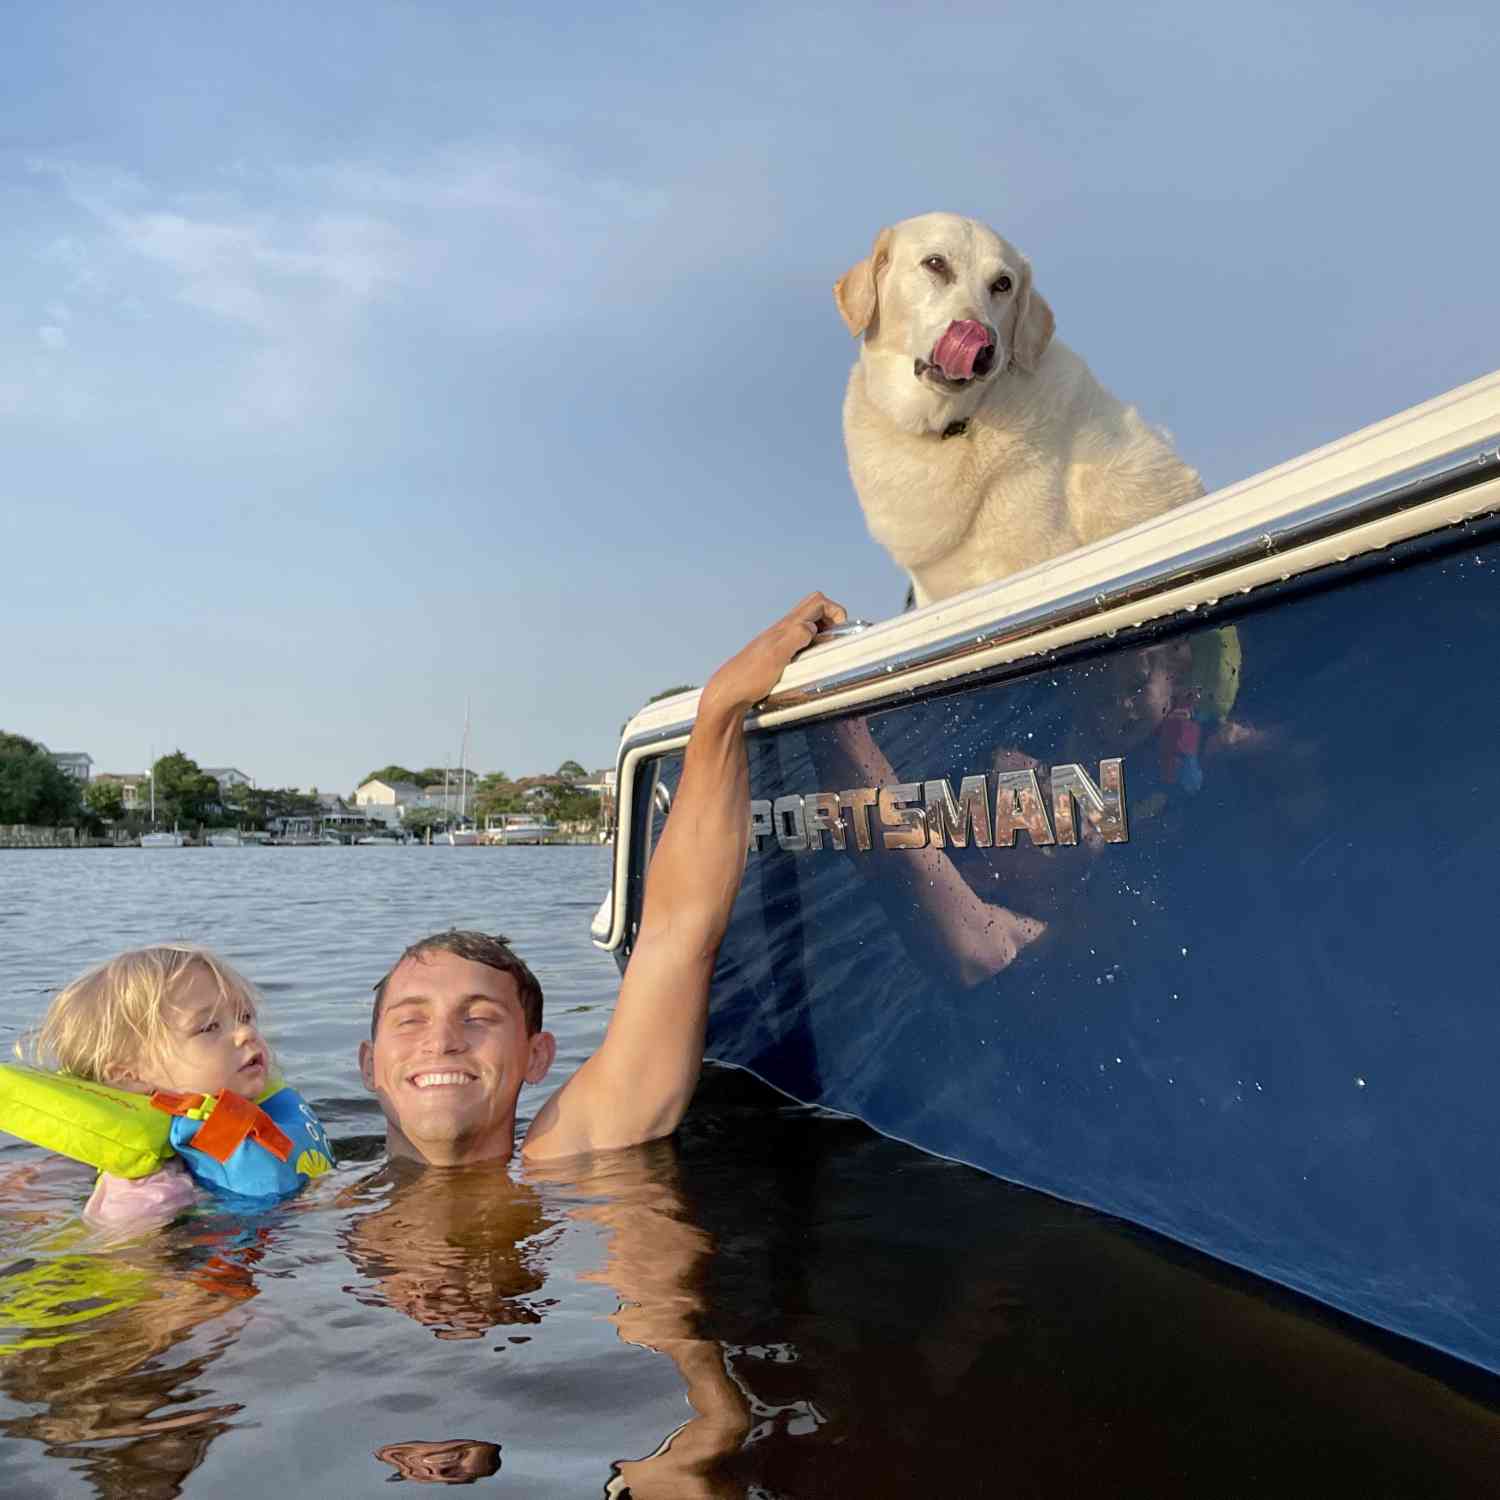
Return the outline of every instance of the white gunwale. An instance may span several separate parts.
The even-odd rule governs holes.
[[[1103,540],[1019,574],[810,649],[790,665],[773,694],[746,719],[750,733],[858,707],[1137,628],[1276,583],[1500,509],[1500,371]],[[635,769],[642,758],[669,753],[685,745],[699,704],[697,691],[651,703],[626,724],[617,763],[617,830],[631,828]],[[617,835],[607,926],[594,931],[596,945],[613,951],[624,937],[630,839]]]

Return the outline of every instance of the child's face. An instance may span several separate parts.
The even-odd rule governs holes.
[[[215,1095],[227,1088],[252,1100],[264,1092],[269,1080],[269,1052],[257,1029],[253,1004],[241,995],[222,996],[211,972],[196,969],[188,981],[162,1010],[167,1034],[146,1065],[146,1081],[155,1088]]]

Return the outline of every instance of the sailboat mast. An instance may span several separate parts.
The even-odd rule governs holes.
[[[460,767],[461,785],[461,824],[467,817],[467,753],[470,729],[470,700],[466,698],[464,731],[461,746],[461,763]]]

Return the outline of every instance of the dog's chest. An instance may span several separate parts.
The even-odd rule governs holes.
[[[876,414],[874,421],[849,420],[845,425],[850,472],[872,533],[906,567],[918,566],[955,548],[976,528],[989,533],[1008,519],[1028,530],[1037,523],[1056,525],[1063,507],[1062,466],[1056,454],[1018,434],[995,429],[977,418],[963,433],[949,437],[912,435],[893,428]]]

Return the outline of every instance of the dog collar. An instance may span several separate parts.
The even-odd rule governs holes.
[[[969,424],[968,419],[951,422],[942,432],[940,440],[944,440],[964,435],[967,431]]]

